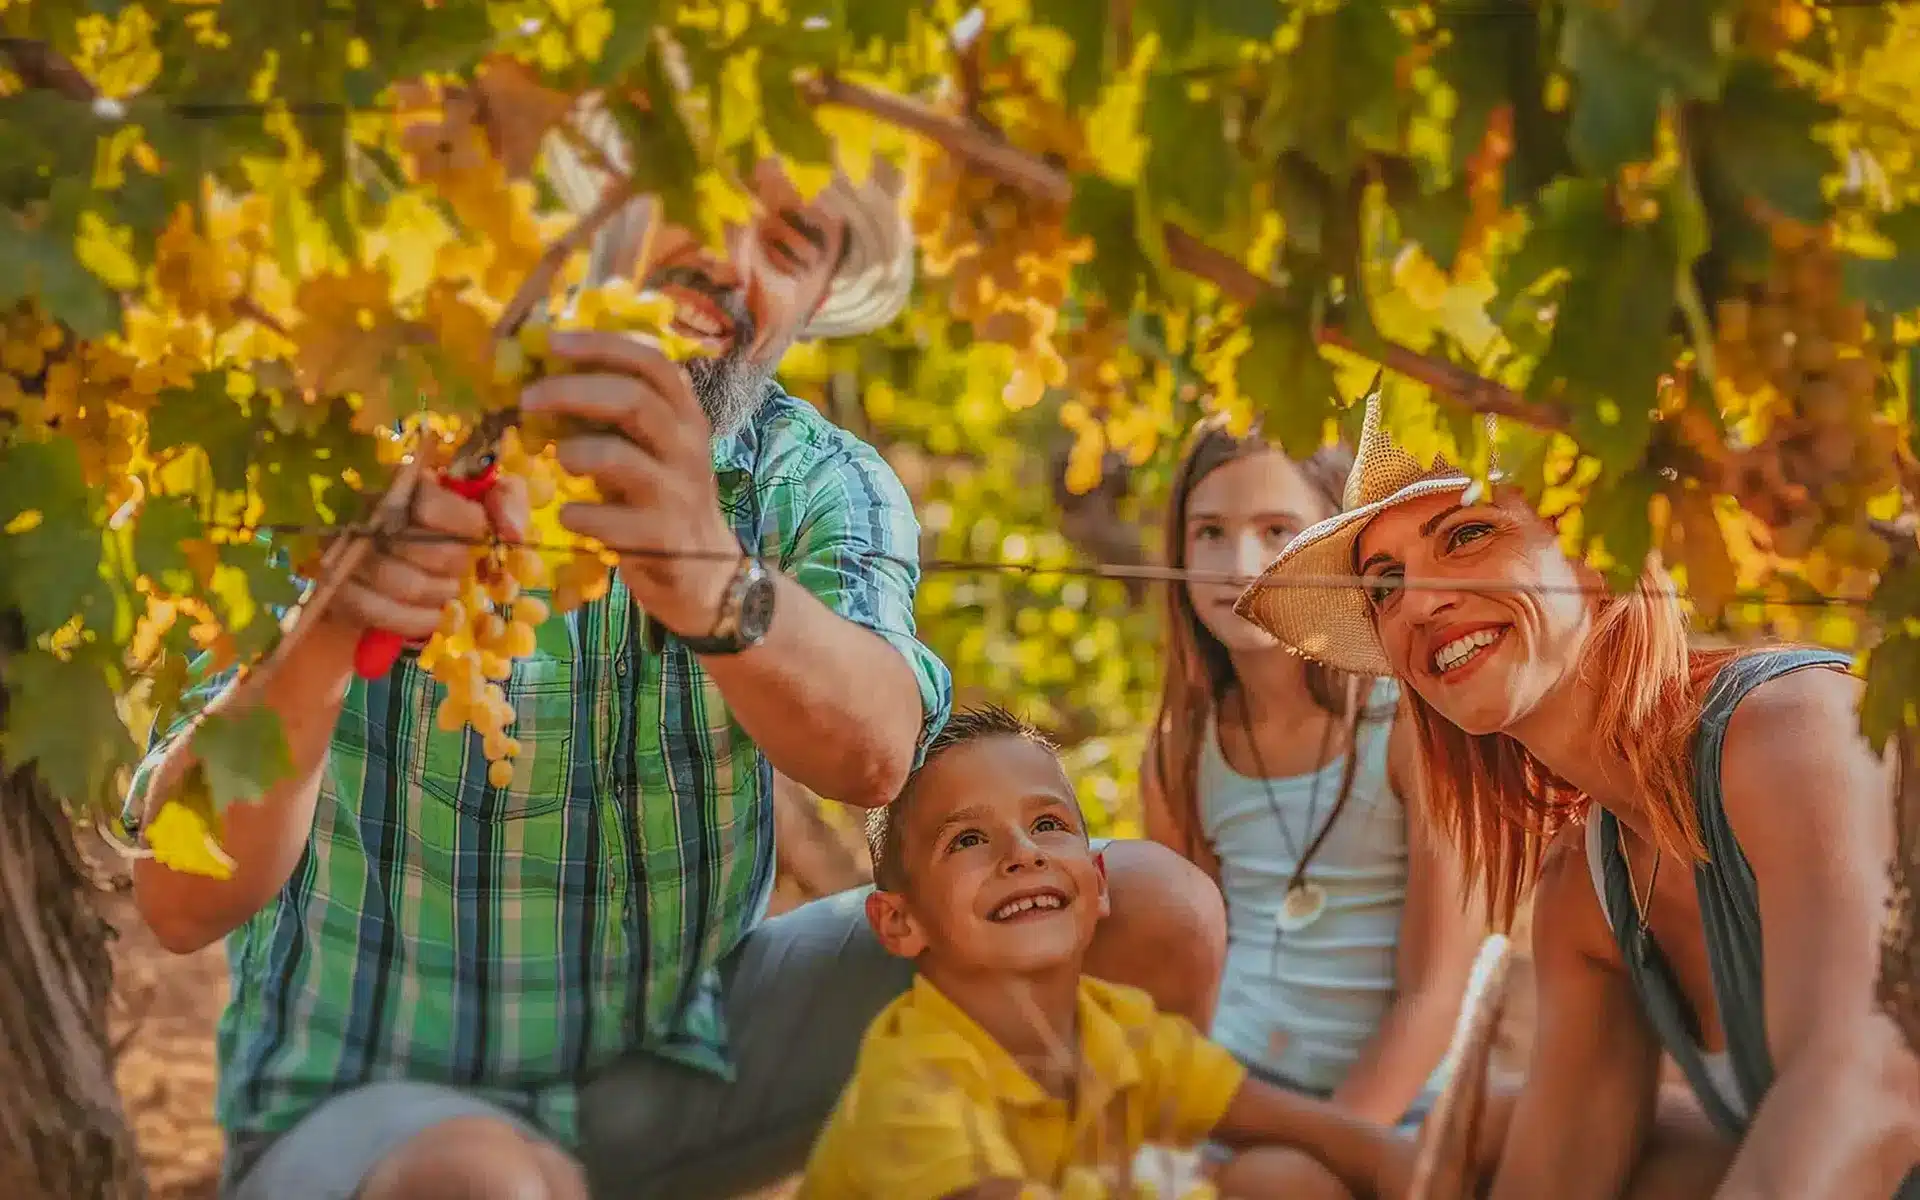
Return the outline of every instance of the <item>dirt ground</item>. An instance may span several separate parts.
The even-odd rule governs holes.
[[[113,1035],[127,1038],[119,1063],[119,1083],[146,1162],[155,1200],[212,1200],[221,1162],[221,1141],[213,1120],[215,1077],[213,1030],[227,995],[228,982],[224,952],[217,944],[190,956],[174,956],[159,945],[138,918],[126,896],[106,897],[107,912],[121,934],[115,948],[117,1007]]]

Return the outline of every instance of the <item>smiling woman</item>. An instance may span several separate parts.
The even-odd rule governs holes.
[[[1495,1200],[1529,1196],[1832,1195],[1920,1195],[1920,1065],[1871,1000],[1888,852],[1892,771],[1860,738],[1846,658],[1816,650],[1690,650],[1682,605],[1655,561],[1628,594],[1608,595],[1596,571],[1564,555],[1554,529],[1498,484],[1490,496],[1447,463],[1418,464],[1386,437],[1371,401],[1348,493],[1354,506],[1294,538],[1235,610],[1317,661],[1356,673],[1395,676],[1411,696],[1430,805],[1502,924],[1535,882],[1533,921],[1541,1019],[1531,1071],[1495,1165]],[[1680,1064],[1717,1133],[1655,1112],[1660,1049]],[[1363,587],[1300,593],[1302,577],[1359,573]]]

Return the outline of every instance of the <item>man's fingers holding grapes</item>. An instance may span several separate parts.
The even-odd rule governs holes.
[[[741,548],[719,505],[712,464],[711,427],[684,371],[653,347],[635,338],[603,333],[555,333],[549,343],[552,356],[570,362],[578,373],[549,376],[524,391],[521,408],[528,416],[571,417],[606,430],[561,437],[557,459],[566,471],[593,479],[604,502],[568,504],[559,515],[563,526],[580,535],[594,538],[621,555],[621,575],[640,606],[673,633],[703,636],[714,622],[727,584],[737,569]]]
[[[430,477],[422,478],[415,491],[411,522],[404,532],[366,558],[357,572],[339,591],[337,614],[365,627],[388,630],[412,641],[427,638],[438,624],[445,605],[456,597],[470,564],[473,547],[496,537],[509,541],[523,540],[530,519],[524,480],[503,474],[483,502],[467,499]]]

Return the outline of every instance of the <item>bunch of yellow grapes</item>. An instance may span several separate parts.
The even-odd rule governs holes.
[[[458,596],[444,608],[439,627],[420,653],[419,665],[448,690],[436,711],[436,724],[448,733],[470,725],[480,734],[491,787],[508,787],[521,743],[510,733],[516,713],[502,685],[512,677],[513,661],[534,654],[538,628],[555,611],[564,613],[607,594],[613,555],[583,540],[556,571],[533,546],[500,544],[473,547],[468,577]],[[592,485],[565,477],[549,453],[529,453],[515,428],[502,434],[497,453],[497,471],[523,480],[536,513]]]
[[[1069,367],[1052,340],[1074,267],[1092,257],[1091,242],[1067,234],[1067,206],[967,168],[963,156],[933,151],[920,157],[911,220],[928,274],[952,280],[948,306],[953,315],[973,326],[977,338],[1010,346],[1018,350],[1019,368],[1008,398],[1019,407],[1036,402],[1045,388],[1064,385]],[[1084,133],[1071,114],[1038,94],[1016,74],[993,80],[1005,86],[993,109],[1011,144],[1049,162],[1075,164],[1088,158]]]
[[[458,596],[444,608],[439,627],[421,652],[419,662],[448,692],[436,710],[436,724],[449,733],[469,725],[480,734],[491,787],[509,787],[520,744],[511,731],[516,713],[503,685],[511,678],[514,660],[534,654],[539,626],[554,613],[567,613],[606,596],[618,555],[595,541],[570,534],[558,523],[558,507],[567,502],[597,502],[600,496],[591,480],[568,475],[559,465],[553,448],[565,424],[526,421],[503,432],[496,445],[494,468],[501,477],[517,477],[528,495],[533,545],[491,544],[472,549],[469,573]],[[671,333],[672,302],[618,283],[585,292],[565,326],[645,332],[673,358],[683,359],[698,349]],[[494,351],[493,382],[503,391],[516,391],[549,369],[549,328],[543,316],[523,324],[513,337],[501,340]],[[537,547],[564,545],[563,559],[554,567]]]
[[[1884,564],[1887,547],[1866,525],[1867,504],[1897,486],[1899,428],[1881,409],[1885,359],[1863,304],[1844,297],[1840,263],[1825,232],[1781,221],[1773,226],[1774,254],[1767,278],[1719,301],[1716,314],[1716,354],[1726,408],[1763,417],[1772,430],[1767,445],[1778,457],[1768,468],[1800,502],[1773,531],[1773,550],[1787,558],[1817,558],[1829,584],[1847,571],[1874,571]]]

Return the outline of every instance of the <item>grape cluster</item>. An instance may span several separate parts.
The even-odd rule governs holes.
[[[610,570],[617,557],[589,539],[574,539],[566,558],[555,568],[534,546],[494,544],[473,547],[467,576],[458,595],[444,608],[439,626],[422,650],[417,664],[447,689],[436,713],[436,724],[449,733],[470,725],[480,734],[491,787],[509,786],[520,744],[510,731],[516,714],[501,685],[511,677],[513,661],[535,653],[538,627],[554,612],[565,613],[605,596],[611,585]],[[561,536],[555,514],[559,503],[597,499],[591,481],[570,477],[557,465],[551,433],[523,434],[522,428],[508,427],[495,448],[495,468],[502,477],[516,477],[526,489],[535,532]],[[495,347],[494,382],[504,388],[524,386],[547,369],[547,326],[533,320]]]
[[[1887,546],[1864,524],[1867,502],[1897,486],[1898,427],[1881,411],[1883,356],[1863,304],[1844,297],[1840,262],[1824,232],[1780,221],[1773,226],[1774,253],[1767,278],[1719,301],[1716,316],[1716,355],[1723,388],[1766,420],[1772,432],[1755,461],[1791,500],[1772,531],[1774,551],[1784,557],[1824,559],[1824,573],[1878,569],[1884,562]]]
[[[953,316],[971,325],[977,338],[1014,347],[1020,367],[1009,399],[1019,407],[1037,401],[1045,388],[1064,385],[1069,366],[1054,344],[1059,309],[1065,300],[1073,267],[1092,258],[1091,243],[1067,233],[1066,206],[968,168],[963,156],[939,152],[920,158],[911,221],[928,275],[951,279],[948,306]],[[1078,162],[1086,157],[1084,134],[1069,113],[1036,94],[1018,74],[1006,77],[1001,109],[1008,140],[1031,154],[1057,162]]]

